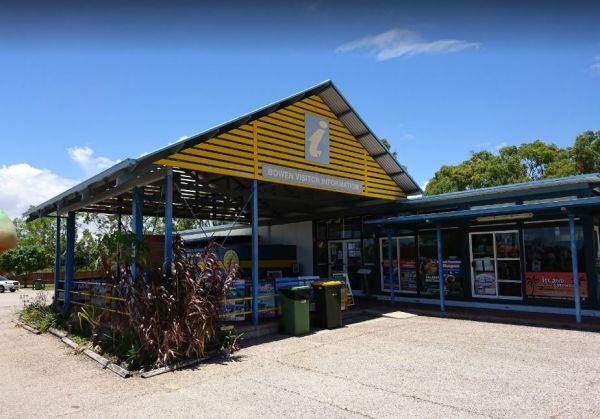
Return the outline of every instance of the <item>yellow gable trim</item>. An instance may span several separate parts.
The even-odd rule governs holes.
[[[402,198],[406,196],[389,175],[379,166],[362,145],[333,113],[321,98],[315,95],[281,109],[242,126],[160,160],[156,164],[183,168],[205,172],[229,175],[322,190],[328,190],[376,198],[393,199]],[[307,113],[329,122],[329,164],[305,160],[305,117]],[[294,173],[315,174],[322,178],[347,180],[347,183],[355,185],[362,183],[362,192],[337,188],[272,178],[263,176],[263,165],[275,166]]]

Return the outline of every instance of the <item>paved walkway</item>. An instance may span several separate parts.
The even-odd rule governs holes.
[[[561,330],[428,317],[399,313],[392,318],[356,319],[361,321],[336,330],[322,331],[299,338],[279,338],[250,346],[238,352],[234,360],[224,363],[213,363],[144,380],[138,377],[124,380],[101,368],[86,357],[72,354],[64,345],[49,335],[36,336],[14,326],[5,310],[0,313],[0,358],[3,362],[0,386],[3,390],[0,417],[74,416],[95,417],[307,417],[371,417],[450,416],[455,417],[556,416],[600,417],[600,355],[600,333]]]

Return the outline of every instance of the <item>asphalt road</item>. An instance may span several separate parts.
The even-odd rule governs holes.
[[[138,377],[123,380],[82,355],[75,355],[51,335],[35,336],[11,324],[11,302],[19,302],[19,296],[0,294],[0,359],[1,417],[77,416],[92,417],[320,417],[495,417],[600,416],[600,334],[404,315],[393,318],[364,319],[341,329],[319,332],[299,338],[277,338],[243,348],[232,361],[213,363],[144,380]]]

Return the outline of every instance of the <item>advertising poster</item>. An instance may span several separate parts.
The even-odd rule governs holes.
[[[573,274],[569,272],[525,272],[526,291],[526,295],[531,298],[545,298],[568,299],[574,299],[573,280]],[[580,294],[582,298],[587,298],[587,278],[586,273],[580,273]]]
[[[234,280],[227,294],[227,298],[221,306],[220,310],[224,313],[240,313],[245,311],[245,300],[236,300],[245,297],[245,280]],[[223,321],[244,321],[246,315],[232,315],[223,317]]]
[[[400,266],[400,286],[402,291],[411,292],[417,292],[417,280],[416,261],[411,258],[402,259],[402,257],[399,262]]]
[[[496,295],[496,280],[494,272],[483,272],[479,273],[476,273],[474,279],[474,294],[479,296]]]
[[[275,279],[269,281],[259,282],[258,295],[259,296],[258,305],[259,310],[274,309],[270,311],[260,312],[259,316],[262,318],[270,318],[275,317],[277,313],[275,312],[276,303],[274,293],[275,295]],[[264,296],[271,296],[267,298],[261,298]]]
[[[442,264],[442,268],[445,281],[445,294],[462,294],[462,284],[461,277],[462,261],[459,259],[449,259],[443,260]],[[433,259],[426,259],[421,262],[420,268],[420,272],[423,277],[423,294],[428,294],[432,295],[439,294],[439,281],[437,260]]]

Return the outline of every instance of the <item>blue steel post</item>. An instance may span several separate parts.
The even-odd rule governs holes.
[[[121,251],[120,244],[117,244],[117,248],[115,249],[116,253],[116,275],[117,281],[119,281],[121,277]],[[118,233],[121,234],[122,232],[122,219],[121,208],[119,208],[117,216],[117,225]]]
[[[56,219],[56,225],[55,248],[54,275],[54,304],[58,304],[59,292],[60,273],[61,265],[60,261],[61,247],[60,228],[61,230],[61,220],[60,215],[57,214]]]
[[[388,253],[387,258],[388,256],[388,282],[390,290],[390,301],[391,305],[395,305],[395,294],[393,276],[394,267],[393,266],[393,250],[392,235],[392,231],[388,229],[387,233]]]
[[[69,310],[71,306],[71,297],[72,285],[74,277],[74,258],[75,236],[75,212],[69,212],[67,217],[66,232],[66,248],[65,271],[64,286],[63,284],[64,294],[64,309]]]
[[[442,312],[445,311],[445,283],[443,275],[443,263],[442,246],[442,242],[441,229],[439,225],[436,226],[437,244],[437,253],[438,265],[439,287],[440,309]]]
[[[165,178],[164,197],[164,207],[165,205],[164,216],[165,227],[164,232],[164,261],[165,273],[170,276],[171,272],[171,267],[173,256],[173,172],[172,168],[168,168]]]
[[[135,236],[137,240],[141,242],[143,239],[143,199],[144,201],[143,189],[138,187],[134,187],[132,193],[132,231]],[[136,275],[137,252],[134,246],[134,262],[132,265],[131,270],[132,276],[131,281]]]
[[[581,324],[581,313],[580,290],[580,284],[578,264],[577,253],[577,248],[575,232],[575,228],[574,217],[572,214],[568,214],[570,233],[570,238],[571,256],[572,262],[573,282],[574,296],[575,306],[576,322]]]
[[[253,179],[252,184],[252,242],[252,288],[252,325],[258,325],[259,317],[258,291],[259,279],[259,257],[258,253],[259,249],[258,242],[258,181]]]

